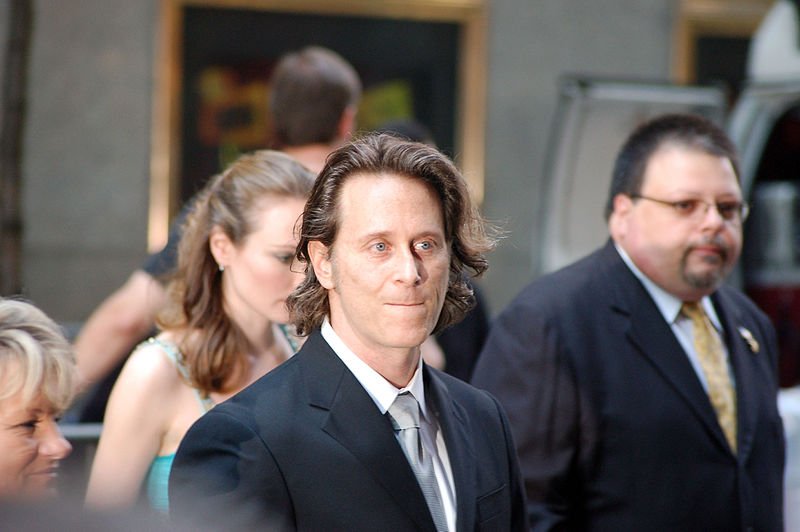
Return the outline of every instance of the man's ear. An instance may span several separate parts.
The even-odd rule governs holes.
[[[628,218],[632,211],[633,205],[633,201],[631,197],[625,194],[618,194],[614,197],[613,204],[613,209],[608,221],[609,231],[613,239],[618,242],[623,238],[626,232]]]
[[[334,284],[332,270],[332,262],[329,248],[319,241],[313,240],[308,243],[308,252],[315,275],[322,287],[329,290],[334,288]]]
[[[620,193],[615,196],[613,202],[613,212],[618,213],[624,216],[629,212],[633,205],[633,199],[629,195]]]
[[[229,265],[234,251],[235,246],[221,228],[215,225],[211,230],[209,238],[209,247],[212,255],[219,266],[224,267]]]
[[[338,137],[343,141],[349,140],[352,136],[356,128],[356,123],[357,107],[353,105],[348,105],[341,114],[337,128]]]

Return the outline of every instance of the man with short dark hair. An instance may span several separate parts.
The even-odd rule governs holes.
[[[616,160],[606,212],[611,239],[603,248],[567,267],[531,283],[496,320],[473,375],[473,383],[495,394],[507,410],[515,437],[528,498],[531,527],[536,530],[740,530],[781,531],[784,437],[777,407],[777,353],[775,333],[766,316],[738,290],[721,284],[738,259],[747,207],[742,196],[734,147],[725,134],[708,120],[690,115],[669,115],[656,118],[633,131]]]
[[[419,347],[429,335],[461,319],[473,303],[472,292],[461,272],[482,273],[487,267],[484,255],[493,245],[469,196],[465,182],[452,162],[433,148],[386,135],[372,135],[334,151],[320,174],[304,211],[296,257],[306,265],[306,278],[288,300],[296,330],[309,338],[294,357],[238,395],[209,412],[190,429],[176,455],[170,482],[170,507],[173,516],[216,523],[227,529],[392,531],[519,530],[525,529],[524,501],[514,449],[505,415],[493,397],[424,364]]]
[[[274,133],[278,144],[277,148],[291,155],[317,173],[321,170],[329,153],[351,137],[356,127],[356,115],[362,89],[360,79],[351,65],[335,52],[318,46],[310,46],[283,56],[275,68],[270,81],[270,105]]]

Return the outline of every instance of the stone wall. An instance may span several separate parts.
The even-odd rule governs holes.
[[[105,295],[121,283],[145,255],[151,109],[155,32],[157,17],[157,1],[97,0],[42,0],[35,2],[34,25],[28,80],[29,93],[25,136],[22,202],[24,225],[23,279],[25,295],[41,306],[57,320],[81,321]]]

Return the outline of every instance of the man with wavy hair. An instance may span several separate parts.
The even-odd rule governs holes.
[[[461,319],[474,300],[462,272],[468,269],[480,275],[487,267],[484,254],[493,244],[454,164],[432,147],[374,134],[335,151],[321,172],[304,211],[297,258],[306,265],[306,278],[288,300],[296,330],[309,338],[296,356],[199,420],[185,437],[177,454],[170,485],[171,508],[178,518],[200,517],[202,523],[217,522],[229,529],[270,526],[277,530],[390,530],[395,531],[524,530],[524,500],[513,444],[505,416],[493,397],[430,367],[421,360],[419,347],[429,335]]]

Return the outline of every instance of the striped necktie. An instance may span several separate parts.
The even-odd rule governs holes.
[[[447,532],[448,528],[442,502],[433,468],[433,460],[422,444],[419,433],[420,420],[420,411],[418,402],[410,393],[404,392],[398,395],[388,410],[393,427],[419,484],[425,498],[438,532]]]

